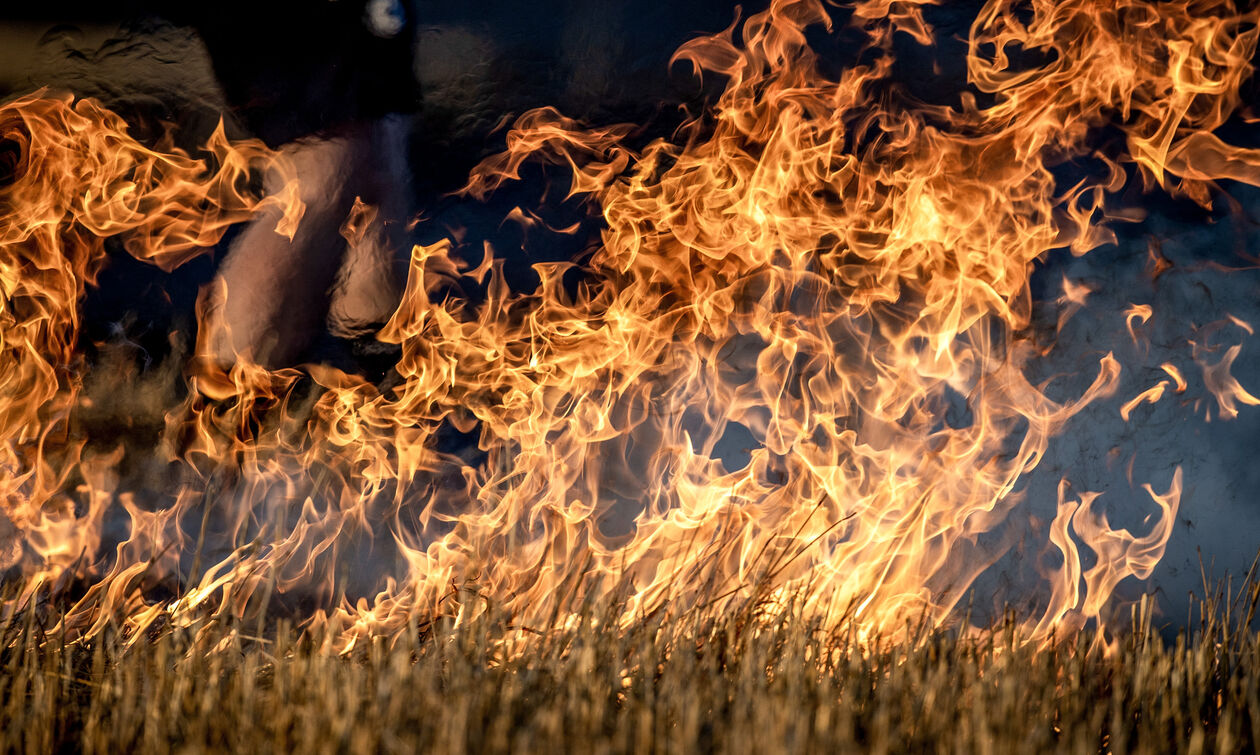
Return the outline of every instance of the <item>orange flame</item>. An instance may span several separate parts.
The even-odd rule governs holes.
[[[89,633],[119,617],[137,632],[158,620],[264,611],[272,597],[300,595],[321,607],[311,618],[339,648],[441,612],[466,617],[494,604],[522,627],[542,629],[571,621],[592,601],[612,602],[622,623],[660,611],[780,610],[789,604],[830,628],[849,622],[866,635],[903,633],[909,617],[944,626],[976,577],[1006,552],[1018,484],[1073,415],[1116,392],[1122,366],[1108,353],[1080,397],[1056,403],[1024,376],[1032,359],[1030,271],[1052,249],[1083,255],[1109,240],[1107,199],[1127,184],[1133,163],[1147,183],[1202,200],[1216,178],[1260,182],[1260,158],[1211,134],[1233,112],[1256,45],[1256,12],[1195,0],[1149,5],[1130,0],[988,1],[970,29],[970,92],[953,107],[917,103],[891,82],[893,32],[932,43],[920,2],[865,0],[852,17],[880,52],[830,78],[807,43],[805,29],[835,23],[818,0],[775,0],[766,11],[681,47],[674,58],[727,83],[717,103],[669,139],[630,147],[631,126],[588,128],[548,108],[525,113],[507,136],[507,150],[472,171],[464,195],[482,198],[537,161],[560,167],[605,224],[600,245],[584,262],[537,264],[537,288],[513,293],[489,253],[474,269],[450,240],[413,248],[402,302],[378,338],[399,349],[396,378],[382,387],[325,365],[268,371],[245,356],[223,365],[209,342],[222,286],[203,291],[187,397],[168,413],[162,447],[173,461],[169,502],[141,506],[119,469],[124,451],[93,452],[69,430],[81,387],[74,346],[78,301],[103,259],[103,237],[120,235],[131,254],[169,269],[216,242],[225,228],[269,206],[290,236],[302,214],[295,187],[260,201],[244,190],[249,170],[287,171],[284,159],[252,142],[229,144],[220,129],[208,146],[217,166],[136,145],[118,119],[91,102],[33,96],[0,109],[0,134],[22,147],[0,221],[3,512],[22,539],[23,598],[79,580],[89,587],[62,624],[68,634]],[[1033,639],[1099,619],[1122,578],[1146,578],[1162,554],[1180,503],[1181,470],[1156,504],[1146,535],[1111,528],[1094,492],[1070,499],[1064,482],[1048,537],[1064,563],[1049,572],[1044,611],[1027,622]],[[1237,346],[1203,373],[1224,414],[1256,400],[1228,376]],[[1084,154],[1106,161],[1109,176],[1060,188],[1049,168]],[[106,513],[123,510],[130,531],[111,559],[98,559]],[[343,574],[362,557],[387,573],[349,601]],[[1091,131],[1107,123],[1123,130],[1128,155],[1101,155],[1091,145]],[[442,449],[447,429],[478,433],[477,461]],[[745,464],[723,462],[723,437],[739,430],[754,440]],[[1064,280],[1065,306],[1083,307],[1089,288]],[[342,232],[353,233],[372,212],[359,204]],[[485,287],[484,302],[461,297],[459,283]],[[1164,381],[1121,409],[1162,396]],[[562,280],[575,267],[582,275],[576,291]],[[517,222],[545,225],[518,208]],[[178,598],[153,597],[174,583]],[[1081,546],[1097,557],[1084,569]]]

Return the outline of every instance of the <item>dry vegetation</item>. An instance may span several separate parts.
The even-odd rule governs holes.
[[[797,620],[654,620],[617,634],[584,626],[547,635],[506,631],[504,623],[485,619],[457,629],[439,625],[336,657],[282,624],[258,633],[220,620],[193,630],[168,628],[139,639],[111,630],[86,643],[66,643],[44,631],[32,611],[0,624],[0,739],[4,751],[164,752],[168,751],[431,752],[841,752],[850,750],[963,752],[1252,752],[1260,738],[1260,638],[1252,622],[1260,587],[1225,596],[1224,590],[1205,603],[1203,618],[1173,640],[1161,639],[1139,607],[1133,611],[1135,630],[1113,637],[1110,654],[1089,649],[1095,636],[1085,632],[1041,650],[1020,643],[1014,622],[972,639],[945,633],[921,634],[910,642],[866,642],[822,632]]]

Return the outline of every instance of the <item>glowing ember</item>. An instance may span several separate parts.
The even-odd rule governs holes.
[[[1018,485],[1073,414],[1116,393],[1122,366],[1110,353],[1097,360],[1088,389],[1066,403],[1053,400],[1025,374],[1048,350],[1031,332],[1030,276],[1036,262],[1054,248],[1082,255],[1109,241],[1107,200],[1133,182],[1208,203],[1208,182],[1224,178],[1260,184],[1260,153],[1231,147],[1213,134],[1234,111],[1256,47],[1258,11],[1234,12],[1228,2],[988,1],[971,27],[967,70],[975,91],[953,107],[917,103],[890,81],[894,30],[931,45],[921,0],[865,0],[852,17],[870,39],[864,62],[830,77],[806,41],[806,29],[833,26],[821,1],[776,0],[769,10],[681,47],[675,58],[726,84],[719,100],[669,139],[634,147],[631,127],[587,128],[547,108],[523,114],[507,136],[507,151],[474,169],[463,192],[470,202],[517,178],[527,162],[557,165],[604,224],[601,245],[575,264],[538,264],[535,291],[509,291],[499,260],[468,263],[456,239],[414,248],[402,302],[378,338],[400,349],[395,378],[380,385],[322,364],[281,370],[221,359],[223,286],[202,292],[197,354],[188,362],[186,398],[168,411],[159,449],[171,463],[155,471],[81,431],[85,361],[75,353],[79,301],[104,258],[104,237],[119,236],[131,254],[169,270],[217,242],[228,226],[264,213],[291,237],[303,211],[287,160],[255,143],[209,142],[210,163],[140,147],[117,118],[91,102],[32,96],[0,108],[9,184],[0,190],[0,434],[0,558],[25,588],[7,612],[47,595],[77,595],[60,629],[71,638],[123,620],[137,635],[161,618],[191,623],[218,612],[252,615],[286,599],[347,648],[363,635],[394,633],[437,614],[470,615],[494,604],[530,630],[571,623],[591,601],[613,602],[623,622],[656,612],[796,609],[826,625],[897,637],[911,620],[947,626],[972,582],[1006,552]],[[1146,577],[1162,555],[1180,504],[1182,473],[1148,483],[1151,515],[1142,534],[1110,527],[1100,497],[1061,485],[1040,614],[1026,619],[1031,640],[1101,619],[1120,580]],[[1240,347],[1209,347],[1206,333],[1192,354],[1223,419],[1259,401],[1229,374]],[[1192,381],[1168,363],[1168,376],[1119,407],[1124,417]],[[1050,169],[1079,156],[1107,165],[1104,176],[1061,187]],[[746,464],[726,466],[716,447],[736,430],[755,439]],[[1060,324],[1087,303],[1090,287],[1064,278]],[[1123,131],[1127,154],[1101,154],[1090,138],[1103,125]],[[443,448],[450,430],[478,433],[476,459]],[[284,192],[259,201],[248,190],[250,172],[268,172]],[[1136,344],[1152,310],[1135,305],[1123,321]],[[374,216],[359,203],[342,229],[350,237]],[[106,530],[121,515],[128,531],[111,553]],[[345,572],[371,565],[352,601]],[[517,223],[541,222],[518,208]]]

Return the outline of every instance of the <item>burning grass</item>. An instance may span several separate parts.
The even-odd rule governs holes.
[[[1033,310],[1051,306],[1032,275],[1055,255],[1096,256],[1121,244],[1113,225],[1146,217],[1143,196],[1242,209],[1235,183],[1260,187],[1260,148],[1222,139],[1256,117],[1244,95],[1260,36],[1260,10],[1230,2],[987,1],[966,34],[966,86],[946,105],[918,99],[899,79],[895,33],[932,47],[927,0],[857,2],[844,14],[817,0],[775,0],[764,10],[684,45],[672,59],[724,87],[670,135],[641,143],[637,124],[588,126],[549,107],[523,113],[451,201],[486,203],[539,177],[599,225],[597,242],[575,259],[533,264],[534,280],[511,284],[502,252],[453,230],[411,247],[397,303],[373,341],[394,362],[384,380],[322,362],[274,365],[230,336],[268,321],[241,300],[231,260],[290,246],[306,255],[340,226],[339,254],[385,238],[379,207],[334,211],[311,155],[213,135],[200,158],[133,139],[124,118],[89,100],[39,93],[0,106],[0,143],[18,145],[0,192],[0,573],[0,696],[8,748],[112,750],[808,750],[1248,750],[1258,739],[1256,590],[1214,592],[1181,639],[1164,642],[1144,601],[1128,623],[1114,621],[1117,587],[1150,577],[1194,497],[1213,502],[1177,462],[1135,481],[1143,509],[1120,513],[1067,468],[1042,517],[1023,507],[1029,475],[1087,407],[1107,407],[1149,436],[1148,403],[1178,404],[1228,419],[1260,401],[1230,374],[1242,346],[1221,341],[1255,328],[1214,304],[1213,323],[1181,331],[1179,357],[1146,365],[1145,328],[1194,318],[1144,302],[1167,267],[1156,266],[1125,309],[1126,352],[1052,335]],[[248,223],[195,305],[196,328],[175,329],[172,396],[152,404],[151,432],[123,433],[133,419],[112,394],[153,374],[116,369],[84,348],[83,301],[116,250],[166,271],[223,243],[229,227]],[[970,594],[1000,606],[1023,595],[1035,604],[985,632],[965,609]],[[845,26],[869,40],[842,70],[810,45]],[[1063,276],[1056,334],[1099,283]],[[1074,354],[1067,387],[1040,380],[1052,350]],[[567,235],[518,205],[505,218]],[[266,292],[306,295],[273,268]],[[741,456],[719,450],[728,435],[749,438]]]
[[[1172,640],[1160,637],[1142,603],[1132,610],[1132,631],[1107,639],[1108,651],[1099,651],[1098,634],[1086,632],[1039,647],[1021,640],[1018,621],[972,636],[910,628],[898,642],[831,632],[796,613],[771,621],[749,620],[748,616],[647,620],[619,633],[599,630],[592,614],[568,630],[544,634],[516,631],[488,615],[468,624],[410,628],[391,643],[382,639],[342,657],[322,650],[318,638],[281,625],[264,633],[229,621],[155,632],[137,642],[112,628],[82,642],[66,644],[47,634],[30,610],[0,624],[0,710],[7,724],[0,732],[5,751],[83,750],[100,752],[189,750],[514,752],[729,751],[842,752],[851,747],[874,751],[1251,752],[1260,738],[1260,634],[1251,629],[1260,585],[1240,591],[1219,590],[1201,604],[1201,618]]]

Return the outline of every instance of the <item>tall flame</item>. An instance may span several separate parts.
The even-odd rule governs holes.
[[[835,22],[819,0],[775,0],[767,10],[679,48],[674,59],[726,83],[720,99],[669,138],[634,147],[631,126],[589,128],[546,108],[519,117],[502,152],[473,170],[463,195],[482,199],[534,162],[555,165],[604,223],[599,246],[579,262],[536,264],[537,288],[512,292],[490,251],[474,266],[451,239],[413,248],[403,300],[379,336],[401,355],[384,386],[324,365],[269,371],[243,356],[225,365],[211,346],[223,286],[204,290],[186,398],[166,415],[164,498],[142,504],[122,468],[124,451],[102,452],[74,432],[85,364],[76,356],[77,304],[104,259],[103,238],[118,235],[134,256],[169,269],[216,242],[228,225],[262,214],[290,236],[302,213],[295,186],[260,201],[245,188],[251,169],[289,174],[284,158],[254,143],[229,143],[220,129],[207,146],[213,164],[138,146],[119,119],[92,102],[32,96],[0,109],[0,135],[21,147],[0,218],[3,511],[22,545],[10,555],[25,590],[6,611],[78,581],[88,587],[62,622],[71,637],[120,619],[138,633],[163,616],[182,622],[218,612],[242,616],[290,598],[341,647],[440,613],[467,616],[493,604],[528,629],[564,624],[593,602],[612,603],[615,622],[661,612],[797,609],[827,626],[897,636],[911,618],[945,626],[976,579],[1012,546],[1019,484],[1073,415],[1116,392],[1122,367],[1112,353],[1099,358],[1089,387],[1069,401],[1054,401],[1026,375],[1045,349],[1033,342],[1029,278],[1037,261],[1056,248],[1082,255],[1111,240],[1109,199],[1134,179],[1207,204],[1217,178],[1260,184],[1260,153],[1229,146],[1213,134],[1235,111],[1257,42],[1257,13],[1221,1],[987,1],[970,29],[967,69],[973,90],[951,106],[918,102],[894,83],[893,33],[933,43],[922,0],[864,0],[850,15],[870,40],[858,63],[832,76],[806,40],[810,27],[831,31]],[[1065,480],[1047,537],[1062,562],[1050,570],[1041,612],[1027,622],[1033,639],[1101,618],[1120,580],[1147,577],[1162,554],[1180,503],[1180,469],[1160,492],[1148,485],[1152,515],[1145,535],[1110,527],[1096,493],[1072,494]],[[1223,415],[1257,401],[1229,375],[1237,347],[1203,369]],[[1051,168],[1084,156],[1106,166],[1102,176],[1060,187]],[[106,518],[124,511],[129,530],[113,554],[101,554]],[[751,436],[746,464],[722,460],[724,436]],[[450,451],[450,430],[477,434],[477,454]],[[348,590],[346,571],[364,560],[374,565],[369,583]],[[1124,147],[1102,151],[1093,135],[1104,126],[1120,129]],[[1067,307],[1084,307],[1089,288],[1063,281]],[[1162,397],[1166,381],[1125,404],[1122,412]]]

